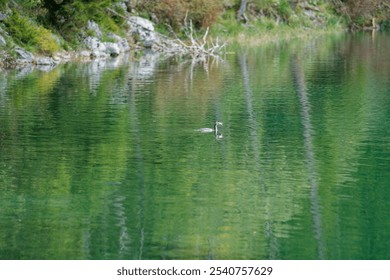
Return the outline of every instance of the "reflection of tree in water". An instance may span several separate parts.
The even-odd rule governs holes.
[[[307,168],[311,190],[310,195],[310,201],[313,221],[314,225],[315,237],[317,241],[318,258],[323,260],[325,256],[322,232],[322,225],[320,211],[320,204],[318,190],[318,178],[317,169],[313,146],[313,136],[312,138],[313,131],[311,123],[310,106],[305,84],[304,75],[302,68],[298,59],[291,59],[292,68],[292,72],[298,96],[301,109],[301,120],[303,127],[303,131],[304,145]]]
[[[256,165],[255,171],[259,174],[261,173],[260,148],[260,138],[258,134],[258,122],[256,118],[256,113],[253,107],[253,94],[250,86],[250,82],[248,69],[247,64],[247,55],[242,53],[241,52],[238,56],[239,63],[241,70],[243,82],[246,105],[250,130],[250,134],[252,147]],[[268,239],[269,243],[269,247],[268,258],[272,259],[276,259],[278,254],[278,247],[277,240],[273,232],[272,213],[272,208],[267,206],[267,211],[265,219],[266,226],[265,227],[265,234]],[[260,175],[259,176],[259,186],[261,186],[260,190],[263,197],[266,195],[266,191]]]

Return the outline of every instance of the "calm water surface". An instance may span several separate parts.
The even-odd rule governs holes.
[[[345,35],[300,42],[237,50],[223,61],[211,61],[205,65],[182,61],[157,59],[151,56],[129,63],[106,62],[87,64],[69,64],[50,71],[16,71],[0,74],[0,259],[390,259],[390,36],[385,34]],[[212,126],[216,119],[224,123],[217,135],[199,133],[195,129]]]

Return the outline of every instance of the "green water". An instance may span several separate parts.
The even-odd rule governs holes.
[[[390,34],[368,34],[331,36],[308,41],[236,50],[222,61],[212,61],[202,65],[173,59],[152,61],[143,58],[136,62],[118,63],[67,64],[50,71],[2,71],[0,82],[0,259],[390,259]],[[212,126],[215,120],[223,122],[217,137],[212,133],[200,133],[195,129]]]

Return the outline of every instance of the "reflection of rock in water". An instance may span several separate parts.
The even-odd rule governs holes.
[[[0,105],[1,107],[6,98],[6,91],[8,83],[7,82],[7,78],[4,74],[5,71],[4,71],[0,69]]]
[[[111,104],[126,104],[130,92],[142,87],[147,84],[147,80],[151,80],[154,75],[156,67],[158,62],[159,54],[148,50],[143,56],[139,57],[136,61],[132,61],[132,59],[128,53],[121,54],[117,57],[111,59],[97,60],[84,64],[83,69],[83,74],[81,75],[88,77],[90,90],[91,94],[96,95],[104,73],[107,71],[120,68],[127,69],[127,73],[128,81],[126,85],[119,87],[122,90],[112,91]]]
[[[133,68],[129,78],[134,79],[140,80],[151,78],[154,74],[158,60],[158,59],[160,55],[157,53],[149,50],[145,52],[143,56],[138,59],[137,61],[132,64],[132,68]]]

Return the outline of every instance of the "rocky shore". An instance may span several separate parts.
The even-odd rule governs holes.
[[[207,36],[211,25],[213,35],[220,34],[226,41],[233,40],[241,43],[246,35],[255,42],[266,41],[268,37],[277,39],[285,34],[309,33],[313,30],[345,30],[348,22],[342,14],[347,11],[345,5],[335,6],[325,1],[290,1],[291,3],[279,0],[272,5],[264,3],[248,3],[248,1],[214,1],[202,10],[195,0],[185,1],[184,6],[172,13],[165,13],[166,9],[180,3],[180,0],[159,1],[107,0],[98,5],[94,1],[81,0],[67,1],[33,0],[29,1],[0,1],[0,68],[14,68],[33,67],[49,70],[64,62],[73,61],[100,61],[115,57],[119,58],[125,55],[148,49],[163,54],[184,56],[203,61],[210,56],[218,57],[224,50],[225,42],[213,41]],[[380,18],[372,17],[369,29],[378,29]],[[173,35],[169,38],[156,31],[154,24]],[[389,6],[384,4],[375,8],[383,8],[384,14],[389,10]],[[382,15],[381,26],[385,27],[387,22]],[[238,18],[237,16],[237,2],[241,2]]]
[[[0,67],[5,68],[12,68],[35,67],[39,69],[47,71],[55,67],[56,65],[70,61],[86,61],[103,60],[114,57],[117,57],[130,52],[145,49],[161,50],[161,42],[165,40],[155,31],[153,23],[146,19],[136,16],[129,15],[127,21],[127,32],[125,38],[113,33],[106,34],[104,37],[98,24],[94,21],[90,20],[85,28],[87,32],[95,35],[85,37],[82,43],[82,47],[78,50],[74,51],[59,51],[50,56],[43,56],[34,54],[19,46],[12,47],[12,55],[8,52],[4,50],[0,52]],[[0,45],[5,46],[7,40],[0,34]],[[137,37],[137,43],[134,42],[134,37]]]

